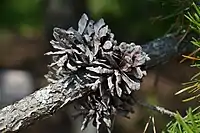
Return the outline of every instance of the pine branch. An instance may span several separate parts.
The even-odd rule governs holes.
[[[85,92],[80,92],[73,88],[66,90],[66,88],[59,84],[51,84],[46,87],[42,88],[39,90],[17,102],[4,108],[0,110],[0,132],[4,133],[5,132],[13,132],[18,131],[31,125],[39,120],[44,118],[49,117],[64,106],[77,99],[82,98],[84,94],[89,93],[90,89],[85,89]],[[181,46],[177,44],[178,40],[174,35],[168,35],[150,42],[142,46],[143,50],[148,54],[151,59],[147,64],[147,68],[148,68],[164,63],[168,61],[173,57],[180,54],[184,51]],[[152,109],[166,114],[173,115],[173,113],[165,110],[163,108],[150,106]],[[106,50],[110,49],[110,43],[103,45]],[[93,85],[87,83],[88,87],[95,87],[100,82],[98,82]],[[71,64],[67,64],[72,70],[77,69],[76,66],[71,66]],[[94,69],[90,68],[90,71],[95,71]],[[79,30],[83,33],[83,28]],[[110,70],[105,69],[106,73]],[[61,64],[63,60],[59,60]],[[106,121],[107,123],[109,125],[109,121]],[[78,39],[82,42],[81,38]],[[126,69],[125,65],[123,69]],[[111,59],[109,57],[109,62]],[[60,71],[62,70],[58,69],[60,73]],[[59,81],[60,83],[64,81]],[[57,36],[58,38],[61,36]],[[51,81],[54,82],[54,80]],[[87,124],[87,118],[86,121]]]
[[[53,87],[50,88],[49,86],[47,87],[41,88],[41,89],[26,97],[19,101],[0,110],[0,132],[17,131],[18,131],[23,128],[31,125],[36,122],[37,122],[38,119],[41,119],[45,117],[49,117],[58,110],[64,105],[68,104],[67,99],[69,99],[69,97],[65,89]],[[146,44],[143,48],[146,53],[151,53],[150,56],[151,60],[148,66],[146,67],[151,67],[161,63],[169,61],[172,58],[168,58],[167,55],[171,57],[176,56],[178,49],[174,49],[174,46],[178,40],[171,35],[158,39],[157,39]],[[166,53],[166,55],[164,56],[159,56],[159,53]],[[158,45],[160,49],[156,48]],[[170,41],[172,43],[169,43],[169,39]],[[148,46],[146,45],[152,45],[150,46],[146,47]],[[169,52],[171,51],[176,51],[174,52]]]
[[[196,35],[188,34],[186,37],[182,38],[185,35],[175,34],[168,34],[160,38],[158,38],[143,45],[141,45],[145,53],[146,52],[148,54],[151,60],[147,62],[147,68],[150,68],[158,65],[167,63],[168,62],[173,58],[181,55],[186,52],[190,52],[194,50],[194,45],[190,45],[188,40],[192,39],[191,38],[191,36],[195,36]],[[180,43],[180,39],[182,40]]]
[[[1,133],[8,132],[12,132],[19,131],[19,130],[31,125],[41,119],[46,118],[44,117],[49,117],[55,113],[56,111],[60,109],[65,105],[72,101],[71,94],[68,94],[66,90],[58,86],[53,86],[49,85],[49,86],[42,88],[41,89],[18,101],[13,104],[6,107],[0,110],[0,131]],[[79,94],[77,94],[77,98],[82,96]],[[73,93],[76,95],[76,92]]]
[[[139,105],[154,111],[158,112],[162,114],[169,115],[167,116],[173,117],[177,114],[173,112],[162,107],[154,105],[149,104],[138,100],[135,102]]]

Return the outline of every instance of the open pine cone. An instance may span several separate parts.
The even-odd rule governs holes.
[[[53,63],[49,65],[50,69],[49,73],[46,76],[47,80],[52,84],[56,84],[66,89],[71,94],[71,99],[76,99],[78,93],[83,97],[79,102],[77,109],[84,118],[82,127],[82,131],[92,119],[93,120],[93,124],[97,129],[98,132],[101,124],[105,124],[109,132],[112,124],[112,116],[116,114],[127,116],[128,113],[133,111],[132,106],[134,102],[132,95],[133,92],[140,89],[140,85],[142,78],[146,75],[146,71],[144,70],[145,62],[150,59],[147,54],[143,52],[141,46],[130,43],[130,44],[123,42],[119,43],[114,39],[114,35],[102,19],[95,23],[93,20],[88,20],[87,14],[83,14],[78,23],[78,32],[72,28],[66,30],[59,28],[54,28],[53,33],[55,39],[50,42],[55,50],[56,51],[46,53],[46,55],[53,55]],[[75,96],[73,92],[78,92]]]

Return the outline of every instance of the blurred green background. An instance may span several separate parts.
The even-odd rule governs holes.
[[[190,0],[143,0],[137,1],[129,0],[123,1],[125,0],[86,0],[80,1],[76,0],[72,1],[64,0],[34,0],[30,1],[26,0],[1,0],[0,9],[0,26],[1,30],[5,29],[14,30],[22,34],[27,35],[27,31],[34,30],[40,30],[47,26],[46,23],[49,23],[56,26],[56,23],[46,21],[57,21],[57,25],[60,25],[62,23],[70,23],[72,22],[67,22],[69,17],[74,18],[70,21],[79,21],[77,20],[72,20],[81,16],[81,13],[86,12],[94,19],[98,19],[103,17],[120,40],[122,39],[127,40],[135,40],[143,43],[144,42],[151,40],[166,33],[167,31],[177,19],[176,15],[181,13],[191,2]],[[56,16],[53,15],[59,15],[61,19],[66,21],[59,23],[59,20],[50,20]],[[74,16],[68,16],[69,14]]]
[[[37,89],[45,85],[46,81],[43,76],[47,71],[46,65],[49,63],[50,59],[43,54],[51,49],[49,42],[52,38],[52,31],[53,27],[69,28],[70,26],[77,27],[77,23],[80,17],[83,13],[87,13],[92,19],[96,20],[103,18],[119,41],[134,42],[138,44],[144,44],[154,39],[161,37],[166,34],[171,32],[175,32],[185,25],[184,16],[185,11],[192,1],[190,0],[30,0],[0,0],[0,76],[11,70],[19,71],[23,71],[31,75],[30,82],[31,80],[30,89],[26,93],[10,101],[5,98],[13,99],[11,95],[8,97],[4,96],[5,88],[1,86],[5,81],[0,81],[0,103],[2,107],[17,100]],[[186,108],[191,105],[182,103],[181,100],[184,95],[175,97],[174,94],[177,90],[181,88],[181,83],[189,80],[189,78],[196,70],[190,68],[188,64],[179,64],[178,62],[180,58],[179,56],[168,63],[157,67],[149,71],[149,75],[145,78],[141,89],[138,93],[138,97],[152,104],[157,104],[173,110],[178,110],[183,113]],[[158,132],[165,128],[165,124],[171,119],[166,116],[161,115],[140,107],[135,108],[135,113],[131,115],[131,119],[129,120],[119,117],[117,117],[113,132],[120,133],[142,133],[145,125],[150,115],[155,115],[156,125]],[[38,123],[37,124],[23,132],[28,133],[70,133],[74,132],[78,133],[80,128],[80,122],[74,122],[70,116],[70,112],[65,110],[58,113],[53,117]],[[23,81],[19,86],[15,88],[15,91],[20,92],[20,85],[23,85]],[[95,130],[88,130],[87,133],[93,133]],[[149,133],[153,132],[151,127],[148,131]],[[9,82],[9,84],[14,84],[16,83]],[[16,95],[14,91],[12,95]],[[68,107],[69,110],[72,108]]]

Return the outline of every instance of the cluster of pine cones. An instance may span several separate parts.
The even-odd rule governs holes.
[[[113,115],[120,114],[126,117],[129,112],[133,112],[132,106],[134,102],[133,92],[140,89],[140,84],[144,75],[146,75],[145,64],[149,59],[148,55],[144,52],[142,50],[141,46],[130,43],[130,44],[123,42],[119,43],[115,40],[114,35],[102,19],[95,23],[93,20],[89,20],[86,14],[83,14],[78,23],[78,30],[71,28],[67,30],[59,28],[54,28],[53,35],[55,39],[50,42],[55,50],[45,54],[48,55],[52,55],[53,63],[49,65],[50,70],[46,77],[51,84],[57,84],[64,88],[70,93],[72,93],[71,98],[75,99],[78,95],[73,95],[75,91],[82,96],[81,100],[78,103],[80,104],[76,108],[84,118],[81,130],[86,128],[87,124],[92,121],[98,132],[101,124],[106,125],[109,133],[112,125],[112,119]]]

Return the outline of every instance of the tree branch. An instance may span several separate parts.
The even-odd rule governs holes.
[[[39,90],[15,103],[4,108],[0,110],[0,131],[1,133],[18,131],[21,129],[33,124],[34,123],[38,120],[47,117],[51,116],[53,114],[67,103],[68,103],[73,100],[75,100],[70,98],[71,94],[67,94],[67,90],[60,88],[62,87],[54,86],[50,86],[49,84],[49,86],[42,88]],[[77,92],[72,92],[75,93]]]
[[[160,38],[158,38],[143,45],[142,44],[143,51],[147,53],[151,59],[151,60],[147,62],[147,68],[149,68],[153,67],[157,65],[166,63],[171,59],[186,52],[192,51],[194,48],[194,46],[189,44],[189,41],[186,41],[191,39],[188,39],[182,40],[180,43],[180,39],[182,39],[182,35],[169,34]],[[190,38],[190,35],[188,35],[188,38]]]
[[[174,117],[176,113],[173,112],[162,107],[161,107],[154,105],[153,105],[143,102],[136,100],[138,101],[136,101],[138,105],[145,107],[151,110],[159,112],[159,113],[167,115],[171,117]]]
[[[48,86],[41,89],[26,97],[19,101],[0,110],[0,131],[1,133],[18,131],[34,123],[39,119],[50,116],[57,111],[62,107],[70,102],[70,99],[75,100],[70,98],[70,96],[65,89],[63,89],[57,86],[52,86]],[[146,44],[142,45],[144,51],[148,54],[151,59],[147,64],[148,69],[149,68],[168,61],[173,57],[183,52],[185,47],[183,47],[178,44],[177,45],[178,39],[173,35],[168,35],[150,42]],[[78,92],[74,92],[72,93],[76,93]],[[81,97],[80,95],[79,98]]]

